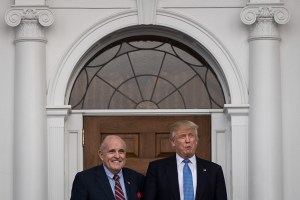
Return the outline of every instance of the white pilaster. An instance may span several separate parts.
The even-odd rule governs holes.
[[[48,132],[47,130],[48,136],[48,200],[63,200],[65,195],[65,173],[64,175],[65,167],[64,163],[65,161],[64,133],[65,129],[65,118],[69,113],[71,106],[47,106],[47,116],[48,114],[47,120]]]
[[[221,113],[215,112],[217,113],[211,113],[211,140],[212,148],[211,146],[212,154],[212,161],[222,166],[223,171],[225,179],[227,191],[227,195],[229,200],[232,200],[232,155],[231,150],[232,146],[231,133],[231,125],[230,120],[227,114],[228,113]]]
[[[283,157],[282,147],[281,92],[280,63],[280,38],[278,28],[278,24],[284,24],[288,22],[289,18],[287,10],[283,8],[283,4],[278,3],[276,4],[249,4],[241,11],[241,18],[244,23],[251,26],[250,29],[249,45],[250,51],[250,62],[249,67],[250,71],[249,86],[249,100],[251,107],[250,111],[249,130],[249,199],[254,200],[270,199],[275,200],[283,200],[283,172],[282,165]]]
[[[231,143],[232,147],[231,146],[232,156],[232,165],[231,163],[232,169],[232,200],[246,200],[251,199],[248,195],[248,118],[249,106],[248,104],[236,105],[229,104],[225,104],[224,107],[225,112],[229,115],[231,122],[231,139],[232,139]]]
[[[15,7],[6,13],[6,23],[11,26],[17,27],[15,43],[15,71],[14,124],[14,167],[13,200],[36,200],[47,199],[47,149],[46,126],[46,113],[45,109],[46,101],[46,75],[45,52],[45,44],[46,40],[43,31],[43,26],[48,26],[52,24],[53,20],[52,13],[48,10],[44,8],[31,8],[27,7],[19,8]]]
[[[76,173],[83,170],[83,118],[83,114],[81,113],[73,113],[71,114],[70,114],[65,122],[65,143],[64,141],[65,147],[64,146],[65,152],[65,199],[70,199],[71,192],[72,186]]]

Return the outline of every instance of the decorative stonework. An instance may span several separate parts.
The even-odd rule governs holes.
[[[16,7],[11,9],[6,12],[5,20],[8,25],[14,27],[18,27],[16,35],[16,40],[28,40],[32,39],[45,40],[43,27],[46,27],[52,25],[54,18],[52,13],[48,8],[40,7]]]
[[[138,16],[139,20],[139,24],[155,24],[156,13],[157,5],[157,0],[137,0]]]
[[[253,25],[250,38],[258,38],[262,37],[265,38],[278,39],[279,35],[277,25],[280,24],[286,24],[289,20],[290,17],[288,12],[286,8],[283,7],[283,4],[279,3],[280,4],[247,4],[247,7],[243,8],[240,15],[242,22],[247,25]]]

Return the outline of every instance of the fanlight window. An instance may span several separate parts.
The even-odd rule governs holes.
[[[223,108],[225,101],[224,94],[220,83],[215,73],[205,60],[197,53],[188,47],[174,40],[162,37],[138,37],[134,37],[123,39],[113,43],[99,51],[89,60],[83,66],[75,81],[70,95],[69,102],[73,109],[216,109]]]

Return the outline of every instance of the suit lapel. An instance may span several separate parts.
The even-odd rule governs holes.
[[[136,189],[135,186],[136,185],[133,181],[133,179],[131,179],[130,175],[126,169],[124,168],[123,167],[122,171],[124,179],[124,182],[126,190],[127,195],[127,199],[136,199],[137,195],[136,197],[137,194],[135,194]]]
[[[166,170],[168,181],[169,186],[170,184],[171,189],[170,193],[172,193],[175,200],[180,200],[179,186],[178,179],[178,173],[177,169],[176,156],[172,156],[166,166]]]
[[[207,174],[205,166],[202,164],[200,159],[198,158],[196,158],[197,162],[197,183],[196,196],[196,200],[198,199],[202,199],[202,198],[204,194],[207,183]]]
[[[105,200],[106,199],[111,200],[115,200],[115,198],[112,191],[109,181],[105,172],[104,169],[103,165],[100,165],[98,169],[97,167],[97,176],[96,180],[97,184],[97,187],[101,188],[103,193],[103,196],[106,196]]]

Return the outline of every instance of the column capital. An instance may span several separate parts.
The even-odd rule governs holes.
[[[274,20],[277,24],[285,24],[289,21],[290,17],[288,10],[283,6],[283,3],[272,3],[262,4],[252,3],[248,3],[247,6],[242,9],[240,16],[243,23],[247,25],[251,25],[255,23],[257,20],[262,19],[270,19]]]
[[[16,41],[25,40],[33,40],[46,41],[44,34],[44,32],[43,27],[47,27],[53,24],[54,20],[53,14],[49,9],[48,7],[23,6],[13,6],[12,8],[7,11],[5,16],[5,20],[8,25],[12,27],[19,27],[17,28],[16,37]]]
[[[277,26],[278,25],[286,24],[289,21],[290,17],[288,10],[284,8],[283,3],[265,3],[267,4],[259,3],[248,3],[246,7],[243,8],[241,12],[240,17],[243,23],[247,25],[254,25],[250,27],[252,28],[250,38],[248,39],[280,39],[280,38]]]
[[[10,26],[14,27],[18,26],[21,22],[23,20],[37,20],[41,26],[49,26],[53,24],[54,20],[53,14],[48,7],[44,7],[26,6],[20,6],[22,7],[16,6],[14,6],[6,12],[5,19],[6,23]]]

